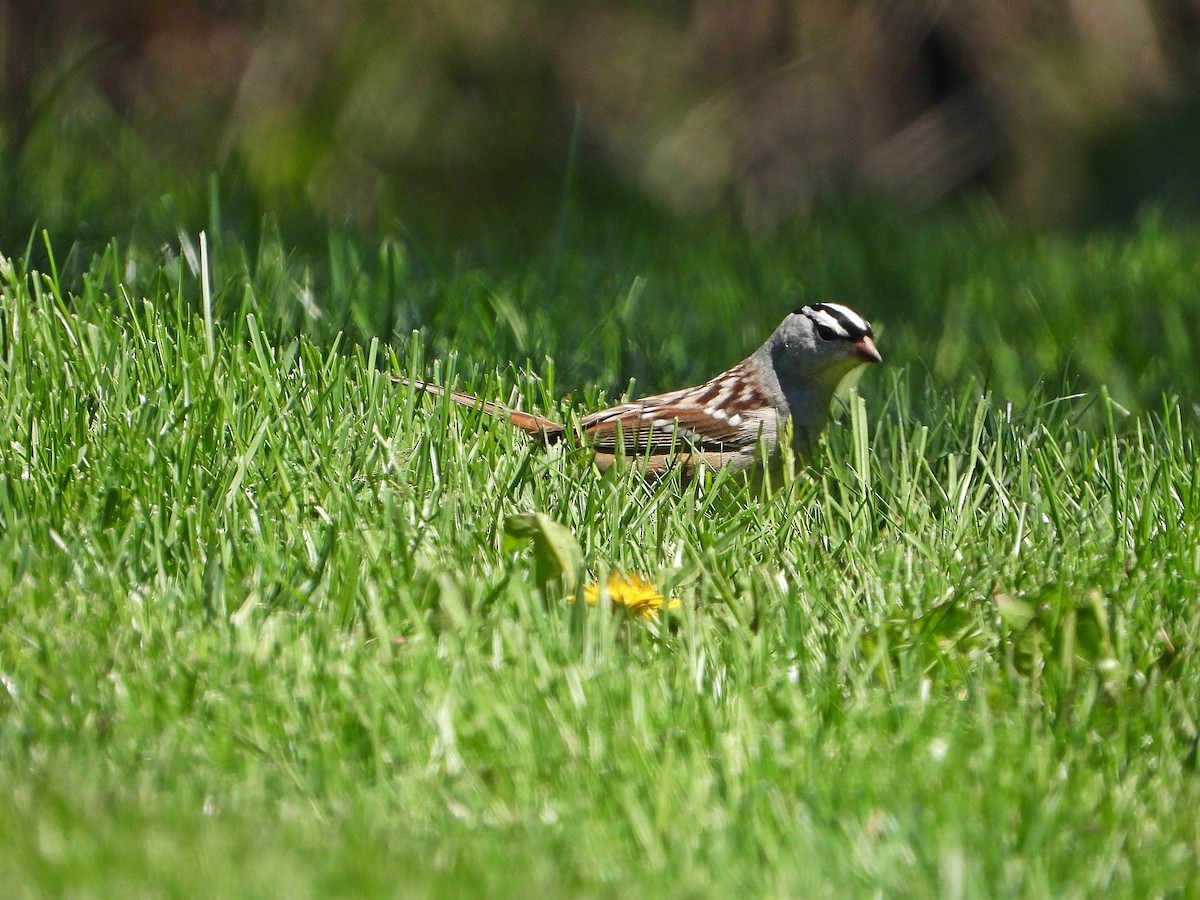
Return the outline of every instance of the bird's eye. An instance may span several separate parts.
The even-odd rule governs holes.
[[[834,341],[838,336],[837,332],[832,328],[826,325],[821,324],[817,324],[817,332],[822,339],[826,341]]]

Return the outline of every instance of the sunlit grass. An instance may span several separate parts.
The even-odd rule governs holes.
[[[292,258],[267,238],[253,251],[228,234],[210,246],[209,332],[195,236],[164,252],[139,246],[31,274],[11,260],[0,277],[0,786],[0,870],[27,893],[366,895],[474,892],[947,895],[1195,892],[1200,819],[1195,770],[1200,521],[1195,432],[1198,237],[1172,233],[1150,218],[1135,235],[1076,242],[1012,236],[987,217],[963,218],[961,225],[837,222],[796,241],[750,245],[725,235],[625,253],[606,245],[567,254],[553,285],[535,258],[524,273],[507,264],[421,262],[401,240],[370,253],[335,238],[328,259]],[[681,385],[741,358],[796,301],[829,295],[854,304],[878,324],[887,363],[841,400],[819,454],[787,489],[765,498],[744,482],[648,484],[593,471],[582,453],[541,454],[503,425],[396,386],[392,373],[456,382],[491,397],[568,419],[637,378],[639,391]],[[648,620],[563,601],[570,588],[538,571],[534,552],[505,542],[507,517],[533,511],[562,524],[579,544],[586,582],[633,572],[680,605]]]

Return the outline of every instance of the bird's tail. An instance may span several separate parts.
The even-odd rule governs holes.
[[[461,405],[481,411],[487,415],[508,421],[514,426],[530,435],[534,440],[545,445],[552,445],[562,438],[566,427],[549,419],[478,398],[466,393],[419,380],[397,377],[398,382],[436,396],[444,396]]]

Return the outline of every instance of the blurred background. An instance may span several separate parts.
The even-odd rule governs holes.
[[[318,219],[373,229],[395,222],[460,241],[498,227],[534,233],[554,224],[568,194],[584,207],[639,202],[685,220],[719,216],[765,232],[805,220],[823,196],[849,194],[923,206],[962,191],[986,191],[1009,220],[1042,227],[1122,222],[1149,200],[1170,215],[1196,220],[1200,201],[1200,0],[659,0],[655,2],[522,0],[0,0],[0,237],[9,253],[39,226],[104,237],[154,215],[180,228],[180,211],[201,206],[216,172],[223,192],[252,212],[317,214]]]

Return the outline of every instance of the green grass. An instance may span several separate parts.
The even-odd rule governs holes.
[[[589,895],[1196,895],[1200,821],[1196,763],[1200,573],[1200,481],[1196,460],[1200,237],[1146,217],[1130,235],[1031,238],[971,209],[917,220],[832,210],[811,230],[753,244],[736,234],[618,229],[525,255],[494,248],[447,258],[395,237],[374,248],[334,234],[326,254],[287,254],[271,235],[214,237],[207,300],[195,238],[165,254],[147,247],[60,250],[33,272],[11,259],[0,276],[0,819],[0,862],[9,895],[154,896]],[[798,302],[831,295],[874,319],[887,362],[845,396],[816,458],[787,491],[763,498],[743,483],[647,485],[594,472],[579,454],[539,455],[508,429],[394,385],[389,374],[420,374],[556,415],[571,415],[618,395],[691,383],[742,357]],[[554,586],[537,587],[528,553],[504,551],[504,517],[529,510],[547,513],[574,532],[593,577],[614,567],[649,574],[682,608],[652,623],[568,604]]]

